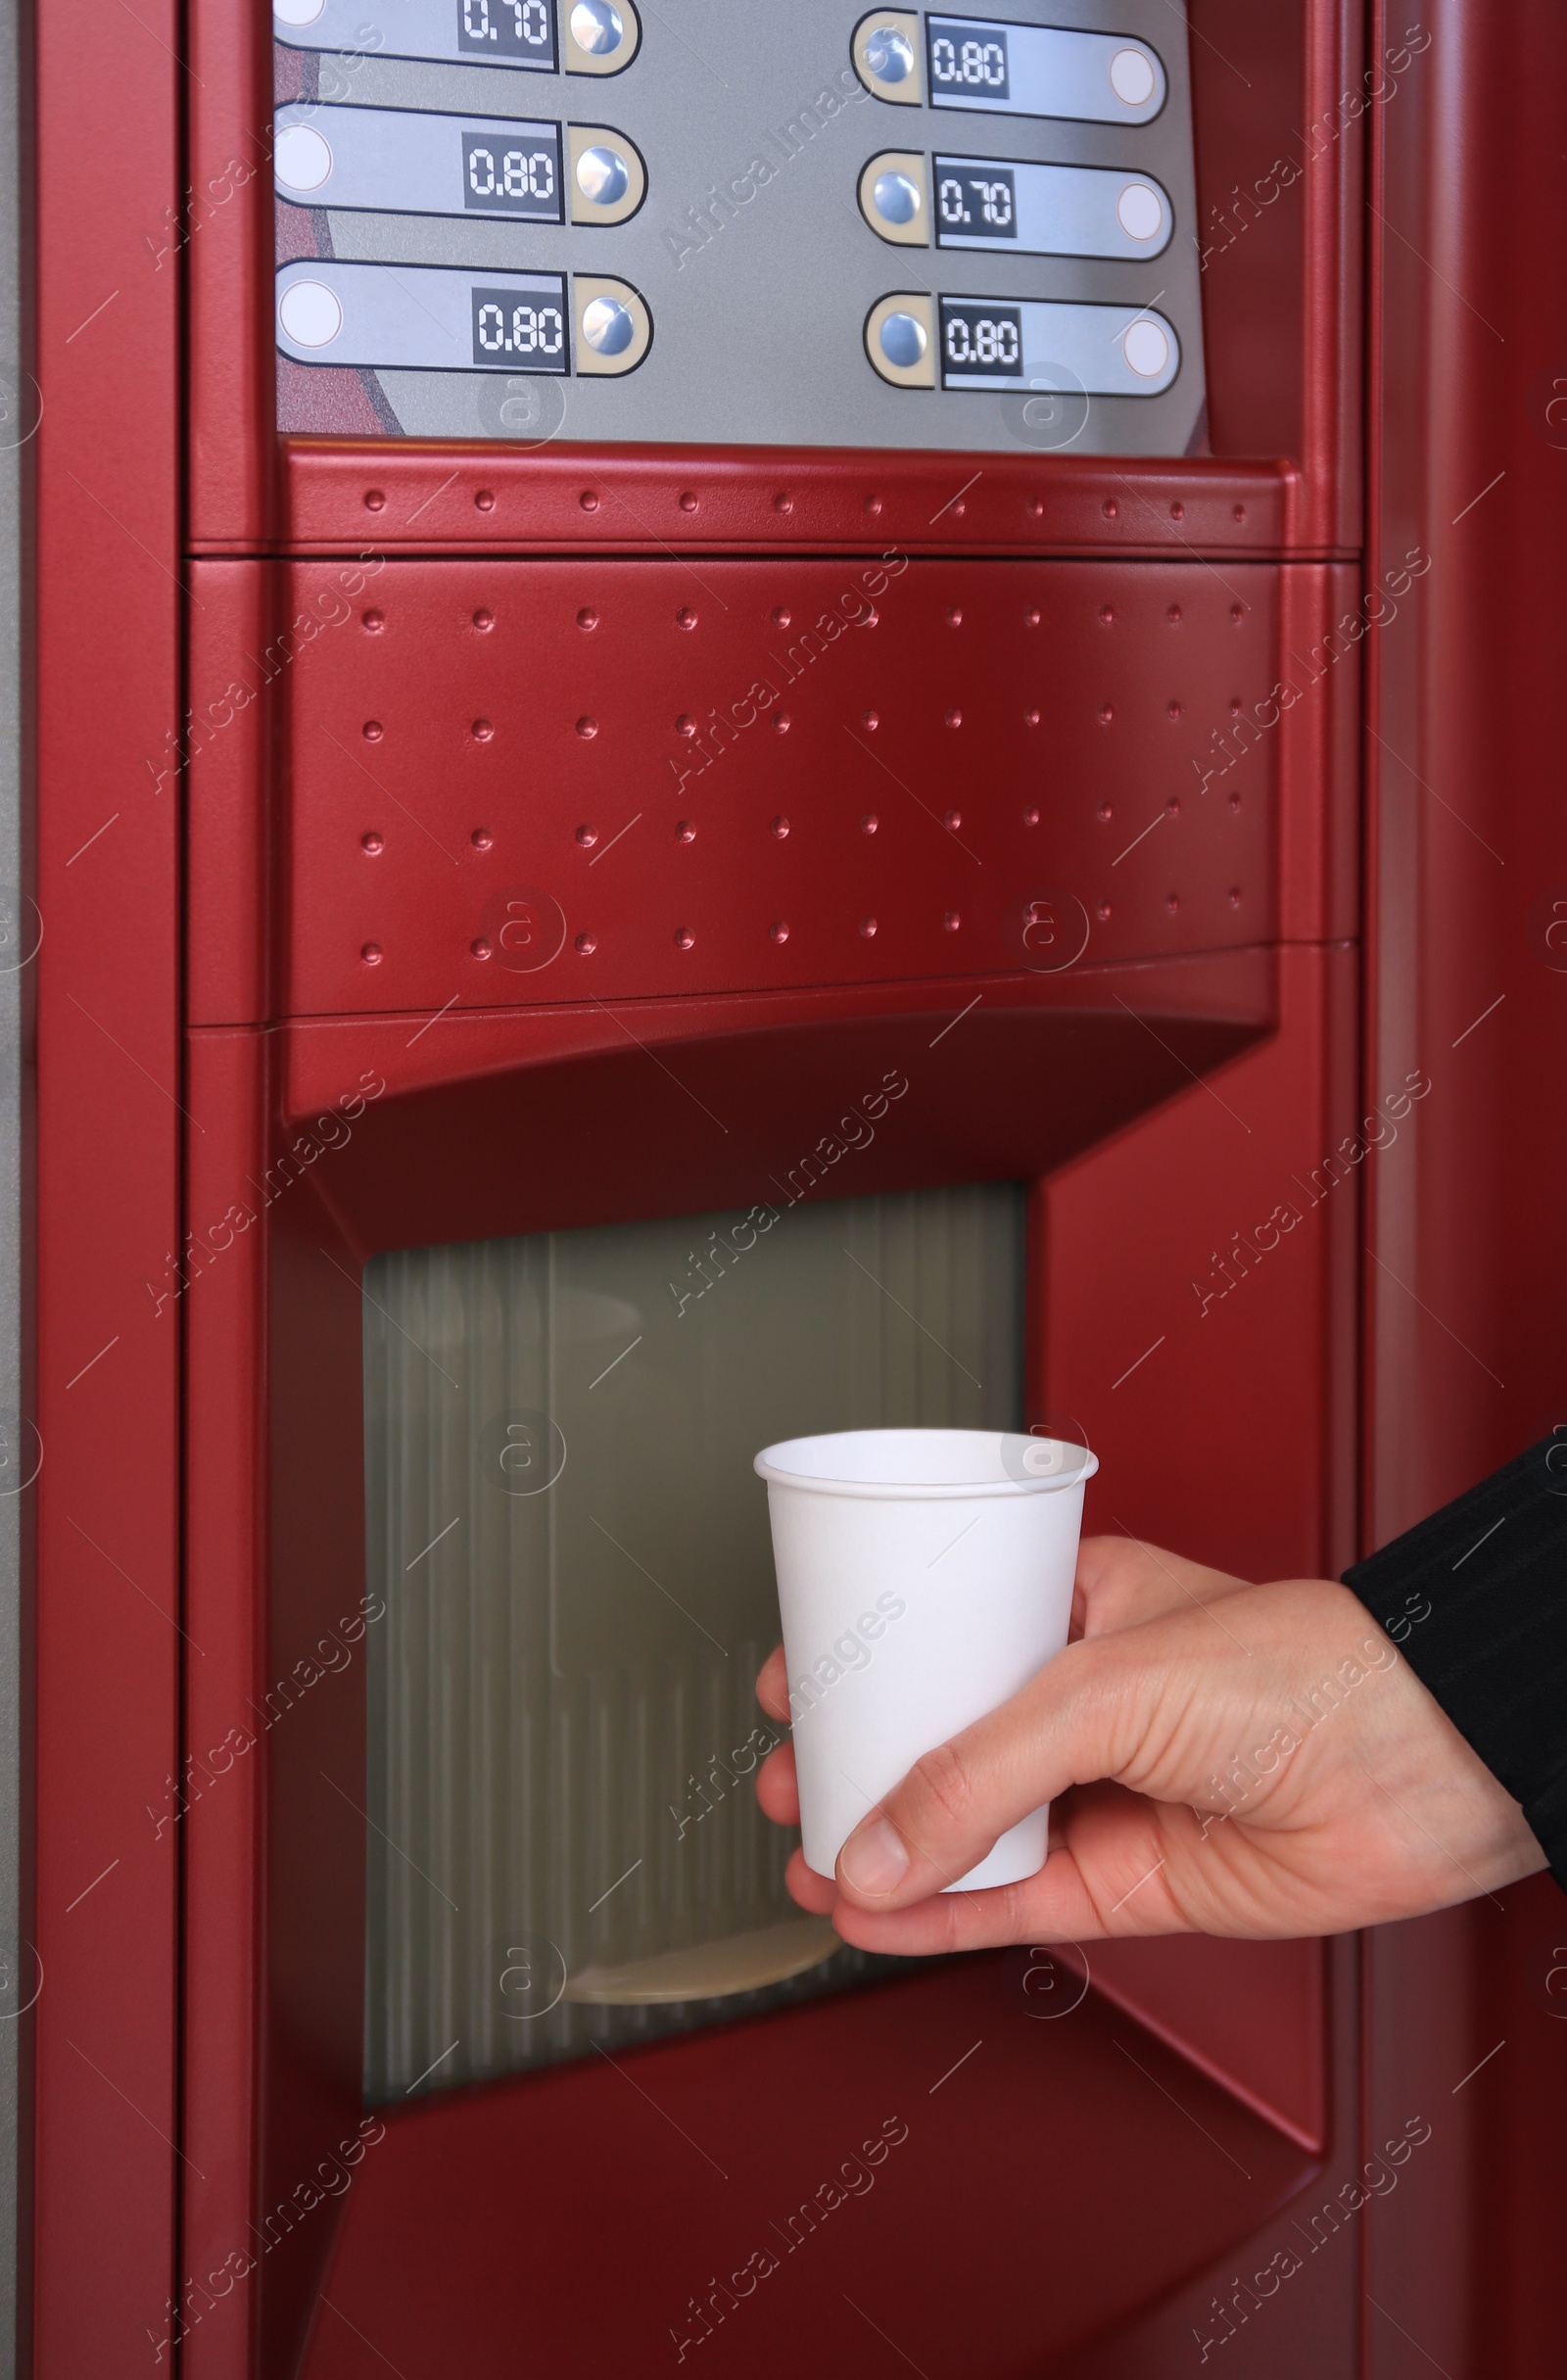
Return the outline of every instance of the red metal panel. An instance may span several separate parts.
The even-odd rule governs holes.
[[[256,562],[195,562],[190,571],[193,604],[189,647],[190,697],[187,730],[169,763],[169,783],[183,782],[186,796],[187,898],[186,1011],[203,1023],[260,1020],[273,1014],[274,986],[276,804],[271,792],[281,697],[269,692],[281,673],[275,653],[267,660],[275,614],[275,565]]]
[[[1261,2219],[1257,2231],[1151,2309],[1132,2312],[1109,2338],[1051,2370],[1051,2380],[1152,2380],[1215,2366],[1244,2380],[1346,2380],[1359,2369],[1354,2347],[1363,2298],[1364,2232],[1343,2214],[1358,2194],[1353,2186],[1367,2149],[1360,2136],[1360,2077],[1353,2058],[1340,2058],[1331,2076],[1330,2141],[1323,2164],[1289,2207]],[[1362,1939],[1354,1936],[1308,1947],[1322,1966],[1329,2031],[1340,2044],[1353,2040]],[[1405,2145],[1406,2107],[1389,2128],[1397,2144]],[[1195,1953],[1236,1950],[1236,1945],[1192,1943]],[[1420,2160],[1430,2159],[1434,2147],[1420,2144]]]
[[[1355,1474],[1353,1378],[1358,1185],[1322,1172],[1323,1161],[1354,1128],[1356,954],[1343,948],[1287,948],[1281,959],[1280,1031],[1097,1145],[1044,1185],[1042,1322],[1031,1409],[1074,1418],[1104,1466],[1088,1492],[1086,1526],[1170,1546],[1246,1578],[1331,1577],[1353,1556]],[[1168,2038],[1309,2141],[1323,2136],[1321,1948],[1308,1942],[1247,1946],[1150,1942],[1097,1947],[1094,1972]]]
[[[395,1095],[424,1094],[430,1113],[443,1106],[452,1161],[404,1187],[389,1169],[367,1168],[356,1195],[370,1202],[375,1245],[419,1245],[411,1226],[431,1189],[457,1205],[494,1161],[466,1162],[486,1150],[490,1119],[461,1123],[471,1086],[502,1106],[494,1078],[526,1067],[569,1084],[572,1066],[641,1049],[643,1067],[660,1075],[648,1053],[685,1046],[695,1089],[729,1090],[738,1045],[762,1035],[796,1035],[805,1049],[918,1031],[910,1019],[943,1028],[967,1011],[981,1033],[1025,1034],[1037,1010],[1078,1050],[1052,1114],[1020,1121],[1004,1108],[988,1119],[983,1094],[947,1056],[921,1069],[961,1095],[952,1125],[977,1138],[970,1151],[982,1178],[998,1178],[1021,1161],[1019,1131],[1030,1146],[1063,1154],[1106,1133],[1181,1084],[1182,1068],[1114,996],[1117,988],[1162,1020],[1166,1038],[1213,1063],[1268,1029],[1276,1011],[1274,953],[1258,949],[1188,957],[1127,968],[979,978],[963,985],[859,985],[673,1001],[520,1011],[455,1012],[436,1023],[394,1017],[299,1021],[281,1035],[280,1124],[309,1120],[362,1068],[372,1068]],[[793,1140],[781,1140],[766,1161],[773,1164],[840,1094],[834,1077],[789,1074],[790,1104],[819,1098],[816,1112],[801,1104]],[[611,1173],[594,1200],[594,1217],[627,1213],[628,1184]],[[550,1151],[550,1166],[572,1166],[573,1196],[590,1195],[592,1156]],[[947,1164],[964,1143],[942,1144],[937,1119],[930,1148]],[[673,1169],[683,1162],[677,1149],[661,1151],[660,1166]],[[741,1113],[766,1120],[747,1088]],[[754,1161],[747,1141],[733,1173]],[[690,1185],[672,1170],[670,1188]]]
[[[1434,557],[1410,606],[1373,649],[1368,690],[1368,1073],[1419,1063],[1435,1082],[1416,1135],[1376,1164],[1368,1212],[1366,1542],[1377,1545],[1563,1420],[1560,1349],[1567,1316],[1558,1248],[1567,1129],[1559,1089],[1567,980],[1549,933],[1567,883],[1554,690],[1560,676],[1560,554],[1567,532],[1567,309],[1557,262],[1566,226],[1556,174],[1567,19],[1545,0],[1506,12],[1437,0],[1423,75],[1378,116],[1373,188],[1372,572],[1418,543]],[[1376,1943],[1369,2015],[1374,2109],[1418,2090],[1443,2111],[1449,2143],[1438,2187],[1379,2209],[1369,2288],[1450,2371],[1542,2380],[1561,2365],[1559,2141],[1567,2111],[1567,2027],[1551,1977],[1567,1935],[1558,1888],[1544,1879]],[[1369,2330],[1370,2371],[1403,2380],[1427,2363],[1379,2321]],[[1416,1991],[1433,2021],[1411,2039],[1406,2017]],[[1395,39],[1401,16],[1377,9],[1379,40]]]
[[[447,2367],[454,2335],[476,2367],[527,2357],[526,2369],[642,2373],[676,2368],[700,2345],[721,2370],[843,2379],[911,2360],[919,2370],[1002,2380],[1061,2369],[1064,2355],[1120,2330],[1130,2316],[1281,2212],[1313,2169],[1308,2159],[1092,1995],[1065,2022],[1034,2023],[1022,1985],[1030,1953],[984,1958],[708,2036],[699,2055],[675,2045],[451,2100],[394,2117],[356,2180],[304,2368],[309,2380],[366,2380],[386,2355],[414,2380]],[[798,2210],[839,2166],[886,2122],[897,2142],[872,2180],[809,2230]],[[1272,2373],[1306,2380],[1282,2322]],[[953,2271],[954,2227],[965,2241],[961,2280]]]
[[[261,2286],[250,2260],[267,2261],[254,2227],[260,2169],[263,1908],[261,1886],[265,1661],[265,1248],[261,1230],[236,1230],[236,1200],[266,1170],[266,1035],[235,1034],[194,1040],[188,1059],[189,1096],[206,1128],[189,1149],[188,1212],[200,1218],[186,1267],[165,1286],[182,1314],[188,1351],[186,1539],[188,1629],[201,1650],[187,1683],[187,1740],[192,1757],[177,1819],[185,1871],[187,2011],[182,2049],[187,2171],[182,2225],[184,2267],[206,2286],[185,2309],[183,2369],[199,2380],[252,2370]]]
[[[855,567],[753,566],[715,578],[623,564],[300,567],[271,602],[263,565],[197,564],[191,725],[165,777],[191,785],[189,1010],[203,1023],[269,1015],[273,803],[261,797],[285,698],[293,737],[293,1008],[297,1011],[571,994],[577,977],[596,993],[981,968],[1009,955],[1007,904],[1036,881],[1082,894],[1093,956],[1219,945],[1271,930],[1269,794],[1277,789],[1282,931],[1291,938],[1353,933],[1356,912],[1351,757],[1365,612],[1348,570],[1163,567],[922,565],[867,595],[887,574],[863,560]],[[520,882],[553,890],[570,925],[557,964],[518,977],[473,955],[497,892]],[[828,850],[838,906],[799,934],[800,885]],[[878,626],[820,632],[843,607]],[[938,681],[920,662],[926,636],[947,671]],[[752,690],[779,690],[778,711],[759,711]],[[595,944],[583,970],[577,933]]]
[[[850,552],[894,545],[911,551],[1273,554],[1290,540],[1298,480],[1286,463],[1079,457],[973,457],[903,452],[650,449],[515,451],[503,447],[339,440],[287,440],[284,534],[293,552],[356,550],[367,545],[416,553],[468,552],[484,547],[689,554],[766,549]]]
[[[1291,540],[1303,550],[1348,549],[1360,542],[1361,287],[1360,255],[1361,122],[1369,108],[1361,0],[1189,0],[1202,273],[1211,434],[1216,454],[1288,455],[1298,467],[1291,511]],[[1385,94],[1386,71],[1374,79]]]
[[[190,75],[186,88],[191,236],[186,253],[190,338],[199,362],[189,389],[188,533],[198,544],[212,535],[250,548],[265,537],[276,511],[279,456],[273,433],[272,22],[265,6],[208,0],[183,10]]]
[[[1437,1082],[1417,1142],[1378,1166],[1368,1294],[1374,1330],[1370,1540],[1379,1544],[1554,1424],[1561,1381],[1550,1264],[1567,1139],[1561,1103],[1539,1090],[1559,1060],[1567,978],[1547,938],[1551,899],[1567,887],[1567,857],[1551,702],[1560,650],[1559,546],[1567,515],[1558,381],[1567,378],[1567,309],[1555,278],[1541,281],[1560,214],[1533,214],[1523,195],[1554,136],[1548,87],[1567,51],[1567,24],[1540,0],[1522,12],[1513,36],[1542,68],[1518,85],[1492,50],[1483,12],[1449,3],[1439,12],[1424,84],[1405,113],[1387,112],[1379,201],[1391,229],[1376,242],[1383,333],[1377,351],[1379,510],[1373,571],[1416,545],[1434,557],[1398,623],[1375,643],[1368,747],[1374,954],[1368,1065],[1427,1064]],[[1510,403],[1496,403],[1496,373],[1515,374]],[[1405,241],[1438,261],[1433,270],[1409,261]]]
[[[1328,2135],[1328,1957],[1315,1940],[1245,1941],[1194,1934],[1126,1939],[1095,1947],[1091,1962],[1094,1986],[1117,2006],[1123,2006],[1193,2064],[1309,2150],[1321,2152]]]
[[[144,1287],[179,1241],[178,1140],[183,1090],[177,1025],[177,802],[154,768],[178,715],[177,276],[154,253],[177,197],[177,10],[159,0],[130,12],[61,0],[35,15],[37,355],[44,405],[37,453],[36,692],[38,896],[44,927],[37,986],[37,1366],[42,1463],[38,1484],[36,1671],[36,1926],[45,1980],[35,2014],[34,2372],[43,2380],[150,2367],[174,2281],[176,1840],[164,1798],[178,1762],[178,1322]]]
[[[1088,1492],[1087,1524],[1166,1544],[1245,1578],[1331,1577],[1353,1557],[1353,1320],[1359,1215],[1356,1175],[1326,1174],[1322,1160],[1353,1132],[1357,965],[1353,950],[1288,947],[1281,955],[1281,1030],[1168,1106],[1088,1152],[1048,1185],[1047,1353],[1038,1404],[1077,1416],[1104,1465]],[[1090,1244],[1111,1253],[1090,1270],[1078,1252]]]
[[[1021,960],[1028,900],[1065,888],[1091,964],[1254,943],[1275,932],[1271,817],[1280,738],[1256,729],[1201,774],[1219,733],[1265,715],[1280,657],[1275,570],[1238,566],[1220,577],[1185,566],[919,564],[392,564],[350,601],[330,564],[292,571],[286,615],[316,630],[291,668],[286,1008],[304,1014],[649,995],[987,972]],[[531,921],[522,948],[508,952],[507,904]]]
[[[1264,708],[1251,716],[1258,728],[1277,709],[1279,725],[1279,904],[1281,936],[1287,940],[1345,940],[1359,932],[1359,820],[1357,749],[1360,735],[1361,643],[1370,630],[1367,603],[1352,565],[1323,568],[1291,566],[1282,573],[1278,677]],[[1396,608],[1396,598],[1387,596],[1380,608]]]

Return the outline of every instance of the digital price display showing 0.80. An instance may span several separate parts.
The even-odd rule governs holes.
[[[569,371],[564,276],[538,276],[541,286],[524,298],[513,289],[474,286],[471,292],[474,366],[522,373],[566,375]]]
[[[501,213],[528,219],[557,222],[563,221],[559,134],[521,130],[513,138],[499,137],[492,131],[462,131],[464,208],[486,214]]]
[[[929,32],[929,77],[933,94],[949,101],[973,95],[990,102],[1005,102],[1011,99],[1010,52],[1006,27],[987,22],[970,24],[959,19],[930,20]]]
[[[457,14],[457,49],[465,55],[506,63],[523,63],[553,69],[556,59],[553,0],[454,0]]]
[[[965,386],[976,379],[1016,380],[1022,368],[1022,319],[1021,307],[973,301],[944,299],[941,303],[941,347],[944,374],[949,380],[958,375]]]

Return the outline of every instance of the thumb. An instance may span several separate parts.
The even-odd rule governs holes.
[[[837,1859],[837,1882],[845,1899],[865,1909],[883,1910],[915,1903],[956,1882],[985,1856],[1002,1833],[1074,1785],[1116,1777],[1144,1734],[1158,1681],[1143,1664],[1116,1663],[1115,1637],[1069,1644],[1007,1703],[924,1756],[847,1839]]]

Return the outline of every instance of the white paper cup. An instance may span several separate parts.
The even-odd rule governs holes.
[[[1010,1698],[1067,1642],[1085,1482],[1099,1466],[1083,1448],[1055,1440],[961,1430],[893,1429],[833,1434],[785,1442],[760,1452],[754,1466],[767,1483],[799,1785],[803,1852],[808,1867],[831,1878],[842,1844],[863,1818],[923,1755]],[[943,1889],[973,1889],[1019,1881],[1038,1872],[1049,1848],[1047,1807],[1010,1828],[978,1865]]]

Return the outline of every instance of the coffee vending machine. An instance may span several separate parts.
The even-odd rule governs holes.
[[[35,19],[37,1172],[34,1786],[30,1817],[25,2370],[222,2380],[716,2372],[1151,2380],[1215,2360],[1258,2377],[1549,2371],[1547,2146],[1567,2099],[1555,1886],[1329,1943],[1141,1939],[905,1962],[857,1953],[792,1905],[751,1777],[774,1737],[752,1695],[778,1622],[757,1447],[804,1431],[901,1424],[1040,1430],[1095,1449],[1086,1521],[1258,1578],[1335,1575],[1556,1422],[1549,1183],[1563,1157],[1549,1080],[1567,879],[1543,713],[1567,358],[1548,161],[1566,35],[1544,8],[1267,0],[1008,0],[997,17],[805,0],[62,0]],[[1357,2181],[1397,2142],[1393,2187]]]

